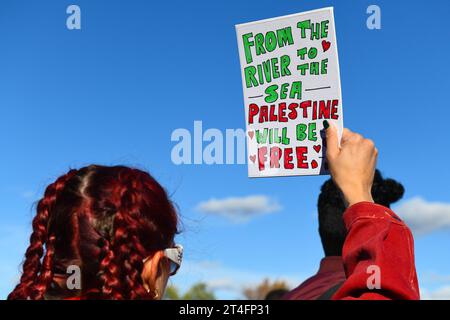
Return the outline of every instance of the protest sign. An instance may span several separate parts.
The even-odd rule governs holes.
[[[288,176],[297,175],[316,175],[328,173],[325,154],[323,120],[336,125],[340,138],[343,128],[343,115],[338,57],[333,8],[326,8],[317,10],[264,20],[236,25],[244,97],[247,139],[248,177]]]

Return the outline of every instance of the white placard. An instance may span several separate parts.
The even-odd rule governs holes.
[[[323,121],[325,120],[337,126],[340,138],[343,128],[343,115],[337,45],[333,11],[332,7],[275,18],[236,25],[244,96],[247,138],[248,176],[255,177],[305,175],[328,174],[325,155]]]

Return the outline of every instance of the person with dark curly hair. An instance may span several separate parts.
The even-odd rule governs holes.
[[[345,212],[346,206],[342,193],[331,178],[322,185],[317,204],[318,211],[319,233],[325,257],[321,260],[319,269],[317,274],[307,279],[297,287],[286,294],[283,298],[290,300],[314,300],[319,298],[323,299],[326,292],[331,293],[330,289],[336,289],[346,278],[342,258],[342,250],[347,232],[342,216]],[[389,208],[391,204],[401,199],[404,193],[404,188],[402,184],[392,179],[384,179],[378,168],[375,173],[371,192],[374,202]]]
[[[346,128],[339,147],[336,128],[332,126],[326,130],[327,142],[327,157],[332,178],[323,184],[318,200],[319,232],[325,256],[321,261],[318,272],[285,295],[282,299],[293,300],[365,299],[419,299],[419,291],[414,259],[413,237],[408,227],[390,208],[391,204],[402,198],[405,190],[400,183],[392,179],[384,179],[379,170],[375,170],[378,151],[372,141],[364,138]],[[368,284],[373,270],[380,272],[377,285]]]

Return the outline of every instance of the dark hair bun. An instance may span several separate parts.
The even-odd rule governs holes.
[[[389,207],[393,203],[399,200],[403,197],[405,190],[402,184],[395,180],[391,179],[384,179],[381,174],[379,170],[376,170],[372,190],[372,195],[376,203]]]

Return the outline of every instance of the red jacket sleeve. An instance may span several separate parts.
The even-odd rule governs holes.
[[[414,259],[414,246],[412,234],[404,222],[391,210],[383,206],[367,202],[360,202],[347,209],[343,217],[348,232],[343,249],[343,258],[347,279],[341,287],[333,296],[333,300],[342,299],[362,299],[366,300],[383,299],[420,299],[418,283]]]

